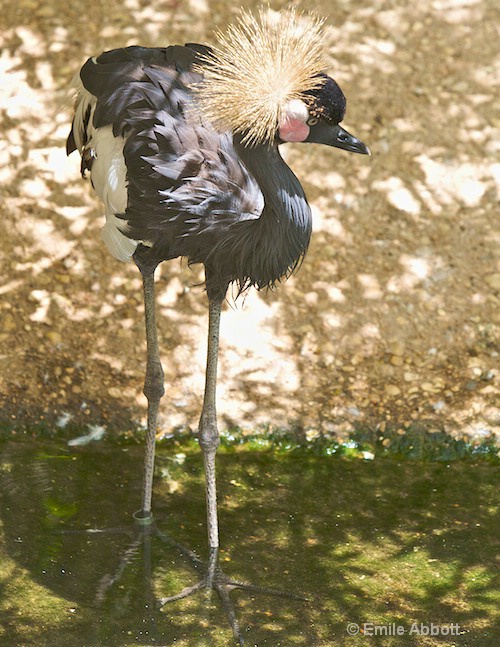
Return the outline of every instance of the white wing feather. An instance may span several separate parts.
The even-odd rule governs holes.
[[[80,153],[84,154],[84,149],[92,152],[93,161],[91,171],[92,184],[96,193],[105,206],[106,222],[101,232],[102,238],[110,253],[119,260],[127,262],[131,260],[139,242],[131,239],[125,235],[127,224],[116,215],[124,212],[127,206],[128,196],[127,192],[126,167],[123,152],[125,140],[122,136],[114,137],[111,125],[95,129],[92,124],[96,103],[96,98],[84,88],[79,78],[77,84],[77,99],[74,122],[74,133],[75,143]],[[90,107],[90,116],[86,128],[86,143],[84,146],[85,120]]]

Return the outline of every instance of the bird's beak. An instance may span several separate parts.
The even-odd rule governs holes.
[[[310,134],[306,141],[312,143],[318,143],[335,147],[355,153],[370,155],[370,149],[364,143],[354,136],[349,133],[339,125],[319,124],[311,127]]]

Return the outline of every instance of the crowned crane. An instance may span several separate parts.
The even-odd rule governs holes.
[[[159,263],[179,257],[204,265],[209,317],[205,391],[198,433],[204,456],[209,548],[216,555],[219,544],[216,487],[215,458],[219,440],[216,416],[216,385],[221,307],[230,284],[236,284],[239,295],[252,286],[261,289],[274,286],[296,269],[307,251],[311,234],[311,212],[300,182],[280,156],[279,145],[288,142],[323,144],[356,153],[369,154],[367,146],[340,126],[347,104],[339,85],[323,72],[323,52],[326,47],[321,21],[288,11],[275,20],[243,12],[213,48],[197,44],[152,48],[134,46],[108,51],[89,59],[80,70],[72,129],[67,141],[67,154],[79,150],[82,176],[90,175],[92,186],[104,205],[107,219],[101,234],[110,253],[121,261],[134,261],[141,273],[144,289],[147,362],[144,390],[148,403],[146,443],[141,511],[135,514],[146,523],[152,519],[151,506],[157,415],[164,388],[164,377],[159,353],[155,314],[154,273]]]

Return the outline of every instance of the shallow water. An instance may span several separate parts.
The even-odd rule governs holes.
[[[435,464],[352,460],[314,456],[306,452],[279,455],[241,449],[220,454],[218,462],[221,538],[220,566],[228,577],[307,596],[307,602],[237,590],[231,593],[246,645],[285,647],[304,645],[366,644],[366,638],[346,636],[347,622],[398,622],[408,627],[413,621],[461,624],[464,630],[453,645],[494,645],[494,636],[488,620],[495,535],[494,513],[495,468],[487,464]],[[189,549],[206,560],[205,509],[201,457],[196,449],[173,442],[159,448],[153,508],[160,534],[140,534],[131,517],[140,500],[142,448],[103,444],[70,449],[65,443],[35,441],[31,444],[11,442],[0,445],[0,479],[2,567],[1,644],[76,647],[147,645],[234,645],[229,624],[216,594],[205,591],[158,609],[157,598],[176,594],[201,577],[184,551]],[[408,636],[403,644],[418,645],[418,636]],[[380,643],[374,638],[370,644],[394,644],[387,637]]]

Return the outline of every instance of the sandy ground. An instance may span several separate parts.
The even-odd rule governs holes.
[[[349,97],[345,126],[372,147],[371,159],[315,146],[287,148],[286,157],[304,185],[314,211],[315,231],[310,252],[299,273],[274,293],[252,293],[226,309],[223,316],[219,400],[221,426],[298,425],[311,436],[326,432],[344,439],[353,427],[390,428],[402,434],[413,425],[478,441],[498,432],[498,352],[495,322],[499,310],[498,203],[500,185],[498,87],[500,79],[498,3],[493,0],[426,0],[412,5],[402,1],[325,0],[314,5],[327,17],[330,71]],[[10,429],[42,423],[103,425],[108,430],[129,431],[144,423],[145,400],[141,392],[144,366],[144,345],[141,286],[137,269],[110,258],[100,240],[101,207],[79,175],[79,159],[65,157],[64,145],[71,117],[66,91],[75,72],[88,56],[126,44],[162,45],[190,41],[210,42],[213,27],[224,27],[236,9],[232,2],[117,0],[60,1],[21,0],[2,3],[0,43],[0,247],[2,274],[0,297],[1,422]],[[167,395],[162,404],[161,429],[196,428],[203,386],[207,298],[197,286],[201,274],[177,261],[163,267],[158,280],[158,298]]]

